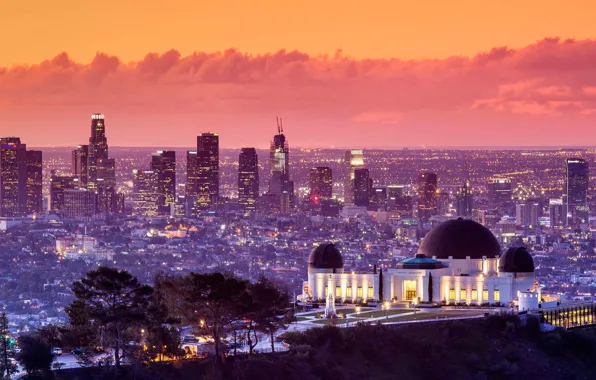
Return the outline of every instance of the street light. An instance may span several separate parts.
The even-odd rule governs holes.
[[[355,310],[356,308],[357,318],[357,322],[359,322],[359,316],[361,309],[361,307],[360,306],[356,306]]]
[[[387,312],[390,307],[390,304],[387,300],[384,304],[385,314],[387,320],[388,318],[388,314]]]

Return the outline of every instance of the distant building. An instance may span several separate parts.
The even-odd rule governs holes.
[[[199,183],[200,167],[199,156],[196,151],[187,151],[186,183],[185,190],[185,200],[189,205],[190,215],[195,216],[198,214],[199,210],[198,200],[199,196]]]
[[[354,205],[360,207],[368,207],[370,202],[371,185],[370,174],[369,169],[363,168],[359,168],[354,170],[354,179],[353,183],[354,191]]]
[[[175,201],[176,193],[176,151],[158,151],[152,155],[151,168],[157,175],[159,191],[159,213],[162,215],[169,215],[171,212],[171,208]]]
[[[26,181],[27,176],[26,159],[26,145],[21,143],[20,137],[6,137],[0,139],[0,217],[16,217],[25,215],[27,206]]]
[[[199,190],[198,201],[202,209],[213,209],[217,208],[219,197],[219,136],[215,133],[202,133],[197,139],[197,154],[199,170],[198,186]]]
[[[566,220],[563,205],[563,199],[559,198],[555,199],[549,199],[549,209],[550,227],[555,228],[564,226]]]
[[[438,179],[436,173],[423,172],[418,175],[418,218],[424,221],[428,221],[432,215],[437,215],[437,201]]]
[[[259,169],[258,156],[255,148],[242,148],[239,157],[238,180],[238,203],[241,209],[246,213],[251,213],[256,211],[259,197],[259,189],[260,185],[259,180]]]
[[[456,212],[458,217],[471,218],[473,213],[473,197],[469,181],[466,181],[463,186],[457,189],[456,200]]]
[[[78,187],[78,178],[71,176],[61,176],[53,175],[50,180],[50,206],[49,211],[62,211],[64,207],[64,191],[67,189],[73,189]]]
[[[333,185],[333,180],[332,169],[328,167],[316,167],[309,170],[309,195],[311,200],[315,203],[319,203],[320,200],[330,198],[332,197]]]
[[[584,159],[578,158],[570,158],[565,161],[565,173],[563,193],[563,201],[566,225],[575,226],[580,224],[587,223],[589,215],[589,211],[587,195],[589,186],[589,177],[588,164]]]
[[[285,212],[292,208],[294,204],[294,184],[290,177],[289,150],[289,145],[283,130],[282,120],[278,118],[277,123],[278,133],[274,136],[270,146],[270,166],[269,193],[275,197],[279,207],[274,207],[272,211],[278,209],[283,212]]]
[[[80,145],[72,151],[72,172],[74,176],[78,178],[79,182],[79,186],[87,188],[88,184],[87,177],[88,179],[88,159],[89,145]]]
[[[531,200],[530,200],[522,204],[516,204],[516,224],[521,226],[535,228],[539,226],[539,219],[540,207],[539,203]]]
[[[380,211],[378,210],[385,211],[387,208],[387,188],[383,187],[372,187],[370,194],[369,209],[376,211]]]
[[[87,180],[89,188],[95,188],[98,176],[98,159],[108,159],[108,145],[106,136],[104,115],[102,114],[96,113],[91,116],[91,136],[89,140],[88,151],[88,158],[87,169],[88,171]]]
[[[42,212],[43,198],[42,190],[43,186],[42,159],[42,151],[34,150],[26,150],[26,167],[27,175],[26,184],[27,204],[26,202],[27,215],[39,214]]]
[[[354,205],[354,184],[355,170],[364,167],[364,155],[363,150],[349,150],[345,152],[345,158],[344,162],[346,169],[346,173],[344,185],[344,204],[349,206],[350,205]]]
[[[92,219],[96,212],[96,194],[91,190],[81,187],[68,189],[63,189],[64,202],[63,213],[64,217],[75,220],[86,221]]]
[[[133,214],[137,216],[152,217],[158,216],[159,206],[159,189],[157,173],[151,170],[133,170],[134,195]]]
[[[490,181],[487,186],[489,203],[492,207],[501,208],[507,207],[512,202],[513,186],[511,180],[506,178],[497,178]]]

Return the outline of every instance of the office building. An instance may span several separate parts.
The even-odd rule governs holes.
[[[103,159],[108,159],[108,145],[106,136],[104,115],[102,114],[96,113],[91,116],[91,136],[89,140],[88,151],[88,160],[87,167],[88,173],[87,180],[89,188],[95,188],[98,176],[98,160]]]
[[[458,217],[471,218],[473,213],[473,198],[471,189],[469,181],[466,181],[461,187],[457,189],[456,198],[456,213]]]
[[[158,216],[159,206],[159,190],[157,173],[151,170],[133,170],[134,203],[133,204],[133,215],[147,217],[154,217]]]
[[[17,217],[25,215],[27,207],[26,180],[27,176],[26,159],[26,145],[21,143],[19,137],[8,137],[4,138],[0,138],[0,217]]]
[[[524,203],[520,204],[516,204],[516,224],[524,227],[535,228],[539,226],[539,220],[540,206],[538,202],[531,200],[529,200]]]
[[[387,188],[383,187],[372,187],[370,194],[369,209],[373,211],[387,211]]]
[[[169,215],[171,212],[171,208],[175,202],[176,192],[176,156],[175,151],[158,151],[152,155],[151,168],[157,174],[159,190],[159,213],[162,215]]]
[[[500,208],[504,208],[508,206],[512,202],[513,186],[511,180],[506,178],[497,178],[492,180],[487,184],[488,196],[489,204],[493,207]]]
[[[333,184],[332,169],[328,167],[315,167],[310,170],[309,175],[309,195],[311,199],[314,203],[318,203],[322,199],[332,198]]]
[[[256,211],[259,197],[259,173],[258,156],[255,148],[242,148],[239,157],[238,180],[238,203],[241,209],[246,213],[251,213]]]
[[[294,185],[290,178],[289,153],[289,145],[283,131],[282,118],[277,118],[277,133],[271,142],[270,147],[270,169],[269,192],[274,198],[274,202],[278,203],[279,207],[274,205],[271,211],[277,211],[278,209],[282,212],[287,212],[294,207]]]
[[[558,228],[564,226],[566,220],[563,205],[563,198],[555,198],[549,200],[549,210],[550,228]]]
[[[418,218],[424,221],[429,220],[432,215],[437,215],[437,207],[438,179],[436,173],[423,172],[418,175]]]
[[[96,211],[96,196],[95,192],[81,186],[76,188],[68,188],[63,190],[64,203],[63,212],[64,217],[70,219],[75,220],[86,221],[92,219]]]
[[[354,193],[354,205],[360,207],[368,207],[370,202],[371,183],[369,170],[365,168],[359,168],[354,170],[354,179],[353,183]]]
[[[73,189],[78,187],[78,178],[71,176],[62,176],[52,175],[50,182],[50,206],[49,211],[57,212],[63,210],[64,206],[64,191],[67,189]]]
[[[578,158],[570,158],[565,161],[565,173],[563,195],[564,210],[566,217],[566,225],[573,226],[577,226],[584,223],[587,223],[589,215],[588,201],[589,175],[588,164],[584,159]]]
[[[345,158],[344,162],[346,170],[344,185],[344,204],[349,206],[350,205],[354,205],[354,182],[355,170],[364,167],[364,161],[363,150],[348,150],[345,154]]]
[[[42,211],[43,198],[42,189],[43,185],[42,162],[42,151],[34,150],[26,150],[26,170],[27,174],[26,183],[26,210],[27,215],[31,215],[40,214]]]
[[[187,151],[186,164],[187,162],[186,173],[185,199],[190,205],[190,214],[194,216],[198,214],[199,210],[197,201],[199,192],[199,159],[196,151]]]
[[[197,139],[197,154],[199,169],[199,204],[202,209],[213,209],[217,208],[219,197],[219,136],[215,133],[202,133]]]
[[[78,178],[79,186],[86,188],[88,185],[87,177],[88,175],[88,151],[89,145],[80,145],[72,151],[72,172],[74,176]]]

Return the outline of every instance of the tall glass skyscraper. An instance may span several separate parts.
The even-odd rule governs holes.
[[[158,215],[159,202],[158,198],[158,182],[157,173],[151,170],[133,170],[134,195],[133,212],[134,215],[149,217],[154,217]]]
[[[418,175],[418,218],[425,221],[429,219],[432,216],[437,214],[437,199],[438,179],[436,173],[423,172]]]
[[[79,179],[79,186],[86,188],[88,185],[87,177],[88,175],[88,152],[89,145],[80,145],[72,151],[72,171],[73,175]]]
[[[258,156],[255,148],[242,148],[239,157],[238,182],[238,203],[245,213],[253,213],[256,209],[259,196],[259,173]]]
[[[0,138],[0,217],[16,217],[25,215],[27,206],[26,181],[27,176],[26,159],[26,145],[21,143],[20,138],[16,137],[7,137],[5,138]]]
[[[370,173],[369,169],[363,168],[359,168],[354,171],[354,179],[353,183],[354,189],[354,205],[361,207],[368,207],[370,202],[370,195],[372,186],[372,182],[370,178]]]
[[[317,202],[323,198],[327,198],[327,199],[332,197],[333,186],[332,169],[328,167],[315,167],[310,170],[309,175],[309,183],[310,197],[313,202]]]
[[[588,164],[584,159],[578,158],[570,158],[565,161],[565,175],[563,193],[564,212],[566,216],[566,225],[575,226],[583,223],[587,223],[589,215],[588,201],[587,196],[589,184],[589,173]]]
[[[43,200],[42,191],[43,182],[42,165],[42,151],[36,150],[26,150],[26,169],[27,173],[26,186],[27,202],[26,200],[27,215],[40,214],[42,210],[42,204]]]
[[[364,161],[363,150],[348,150],[345,154],[345,159],[346,173],[344,185],[344,205],[354,205],[354,174],[355,170],[364,167]]]
[[[157,173],[159,189],[159,213],[162,215],[169,215],[171,210],[171,205],[174,204],[176,197],[176,156],[175,151],[158,151],[152,155],[151,169]]]
[[[91,116],[91,136],[89,140],[88,155],[88,165],[87,163],[88,177],[87,179],[89,188],[96,188],[97,184],[97,163],[99,159],[108,159],[108,147],[105,129],[104,115],[97,113]]]
[[[197,156],[199,168],[199,183],[198,200],[202,209],[216,209],[219,199],[219,136],[215,133],[202,133],[197,139]]]

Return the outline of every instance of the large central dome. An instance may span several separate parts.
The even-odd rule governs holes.
[[[431,257],[435,256],[439,259],[447,259],[451,256],[455,259],[464,259],[469,256],[472,259],[480,259],[484,256],[491,258],[501,254],[501,249],[497,240],[490,230],[475,221],[460,218],[441,223],[433,229],[423,238],[418,250],[418,253]]]
[[[308,260],[308,264],[309,268],[316,269],[343,269],[343,259],[341,254],[334,244],[328,243],[323,243],[316,247],[311,253]]]

